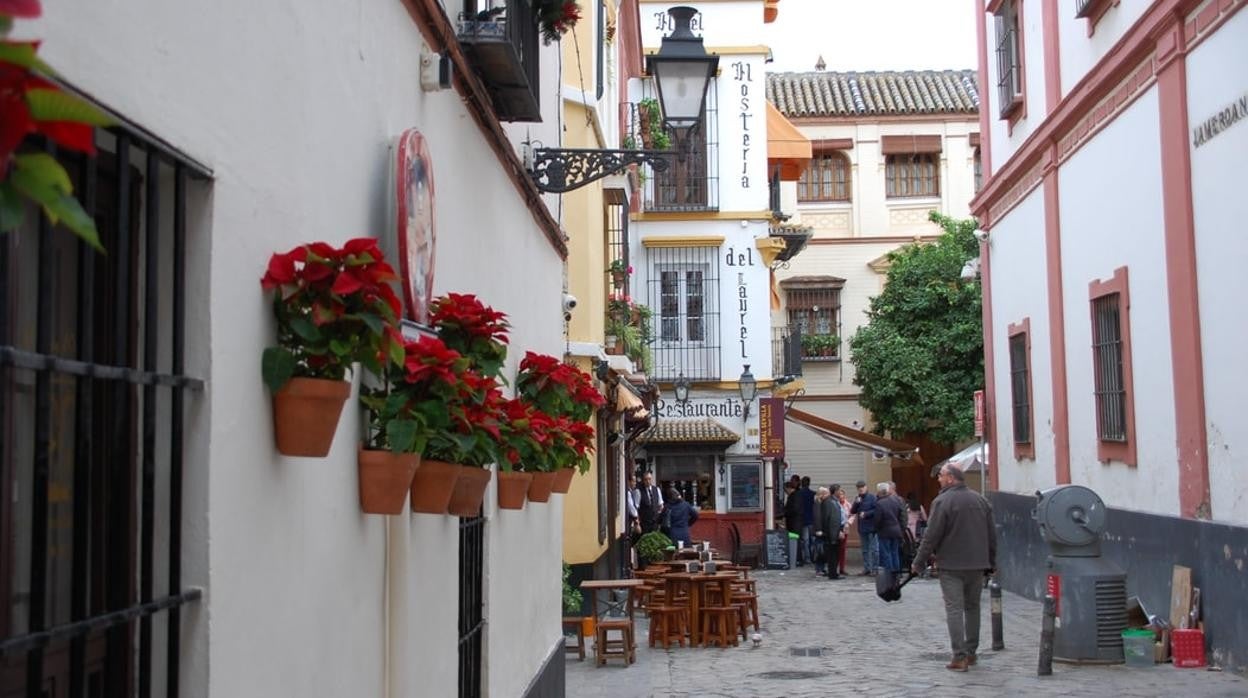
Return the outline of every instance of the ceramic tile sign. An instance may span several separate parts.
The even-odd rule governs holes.
[[[432,165],[427,141],[417,129],[407,129],[399,137],[395,161],[396,205],[397,215],[395,220],[399,263],[405,319],[424,325],[428,323],[434,278],[434,257],[436,237],[434,210],[435,195]]]

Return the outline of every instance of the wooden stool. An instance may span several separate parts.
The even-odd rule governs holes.
[[[727,647],[729,642],[735,647],[738,643],[736,633],[740,615],[737,607],[729,605],[725,606],[702,607],[702,635],[703,645],[708,647],[717,642],[720,647]]]
[[[578,661],[585,659],[585,641],[583,623],[583,619],[579,617],[562,617],[562,623],[565,635],[565,652],[576,652],[578,656]],[[570,629],[574,630],[576,639],[575,643],[569,644],[566,640],[569,636],[566,632]]]
[[[750,593],[738,593],[734,592],[731,599],[733,604],[742,604],[743,612],[747,614],[756,631],[760,629],[758,605],[758,598],[756,594]]]
[[[652,649],[656,644],[656,640],[662,643],[665,649],[670,648],[670,643],[674,640],[683,648],[686,631],[687,610],[685,607],[653,604],[646,609],[650,619],[649,634],[649,645]]]
[[[596,624],[595,639],[595,653],[598,666],[604,665],[609,657],[619,657],[624,659],[627,665],[635,662],[635,649],[633,633],[633,626],[631,620],[624,620],[601,620]],[[618,631],[621,636],[618,640],[609,639],[610,631]]]

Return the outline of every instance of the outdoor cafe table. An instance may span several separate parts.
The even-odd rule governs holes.
[[[592,601],[591,606],[596,618],[604,616],[613,609],[619,610],[621,602],[627,604],[627,614],[631,623],[633,619],[633,606],[630,601],[632,588],[642,586],[645,582],[641,579],[628,579],[586,580],[580,583],[580,589],[590,590]],[[614,590],[616,589],[626,590],[625,601],[612,603],[608,596],[605,612],[599,613],[598,590]]]
[[[699,572],[694,573],[676,572],[666,574],[662,577],[667,583],[667,594],[669,599],[674,598],[675,590],[675,582],[683,581],[690,583],[690,591],[688,595],[691,645],[696,646],[702,644],[700,610],[706,587],[714,582],[720,585],[722,598],[726,599],[730,598],[731,591],[730,586],[731,580],[739,578],[736,572],[717,572],[710,574]]]

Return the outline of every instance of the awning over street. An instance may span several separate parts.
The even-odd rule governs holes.
[[[643,419],[650,416],[640,395],[636,393],[627,380],[620,380],[616,391],[615,406],[616,411],[623,413],[634,419]]]
[[[779,166],[781,179],[785,181],[797,181],[808,165],[813,155],[811,142],[768,101],[766,118],[768,142],[767,149],[769,169]]]
[[[860,430],[796,409],[788,409],[785,416],[786,420],[802,426],[828,440],[843,446],[881,453],[885,456],[905,460],[910,465],[923,465],[923,461],[917,447]]]
[[[741,436],[709,417],[686,419],[662,419],[652,428],[642,433],[640,440],[644,445],[665,444],[716,444],[725,446],[739,441]]]

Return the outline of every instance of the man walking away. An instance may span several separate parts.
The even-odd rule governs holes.
[[[880,567],[894,573],[901,571],[900,550],[903,522],[903,508],[898,498],[889,494],[889,483],[879,483],[877,487],[876,518],[876,532],[880,553]]]
[[[814,545],[813,534],[815,519],[815,493],[810,486],[811,481],[809,477],[802,477],[800,481],[801,486],[798,492],[799,500],[801,505],[802,527],[800,531],[799,552],[799,566],[804,561],[813,560],[813,553]]]
[[[977,663],[980,623],[980,602],[985,576],[995,570],[996,536],[991,504],[978,493],[966,487],[962,470],[956,466],[946,465],[940,469],[938,480],[942,489],[932,505],[927,528],[911,569],[916,574],[925,567],[930,556],[935,554],[940,560],[940,581],[953,657],[946,669],[964,672]]]
[[[842,528],[842,510],[838,501],[832,496],[829,489],[820,487],[816,496],[817,513],[815,527],[816,546],[822,547],[822,554],[815,557],[817,574],[822,573],[826,566],[828,579],[841,579],[838,570],[839,551],[841,543],[840,532]]]
[[[856,485],[858,494],[851,508],[851,515],[856,516],[864,564],[862,575],[873,575],[878,563],[878,542],[875,525],[876,497],[867,491],[866,481],[859,480]]]
[[[652,472],[644,472],[642,485],[638,490],[638,515],[643,533],[648,533],[659,529],[663,510],[663,499],[658,487],[654,485]]]

